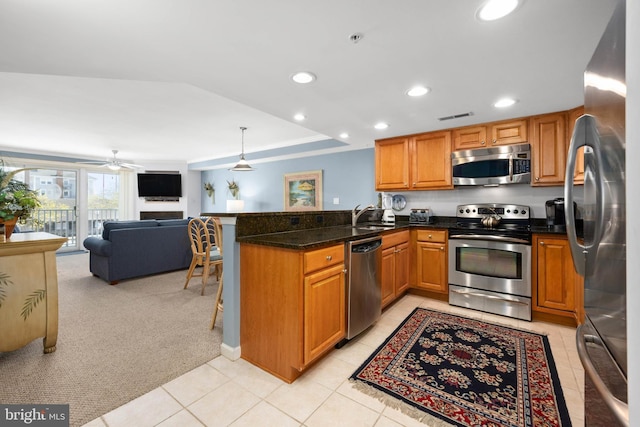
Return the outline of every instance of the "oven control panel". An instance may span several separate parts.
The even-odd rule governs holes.
[[[530,219],[530,206],[509,204],[468,204],[466,205],[457,205],[456,217],[461,218],[481,218],[488,215],[496,214],[505,219]]]

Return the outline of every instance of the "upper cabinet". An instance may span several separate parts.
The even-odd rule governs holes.
[[[376,184],[376,190],[409,190],[409,137],[400,137],[391,139],[376,141],[375,148],[375,162]]]
[[[451,131],[442,131],[376,141],[375,150],[376,174],[376,190],[417,190],[448,189],[453,188],[451,172]]]
[[[567,142],[566,144],[567,132],[566,126],[567,120],[567,114],[563,112],[531,117],[531,136],[530,140],[532,152],[533,172],[531,186],[540,186],[563,185],[565,171],[567,151]]]
[[[484,125],[478,125],[459,128],[453,130],[453,150],[455,151],[501,145],[527,142],[528,138],[528,119],[523,119],[513,120],[491,123]]]
[[[568,150],[576,119],[584,113],[584,107],[578,107],[572,110],[432,132],[377,140],[375,144],[375,162],[376,190],[380,191],[395,190],[434,190],[453,189],[452,177],[451,152],[455,151],[530,142],[532,158],[532,186],[563,186],[564,182]],[[582,184],[584,180],[584,167],[583,148],[577,154],[574,183]]]

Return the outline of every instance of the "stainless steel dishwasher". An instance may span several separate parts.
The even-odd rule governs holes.
[[[372,325],[381,315],[381,279],[382,241],[380,237],[375,237],[347,242],[345,246],[345,258],[347,262],[347,340],[351,339]]]

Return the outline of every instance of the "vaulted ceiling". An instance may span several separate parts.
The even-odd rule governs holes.
[[[474,17],[483,0],[323,0],[234,0],[0,0],[0,150],[61,154],[85,158],[109,158],[113,148],[128,161],[167,160],[193,163],[238,156],[240,149],[240,126],[246,126],[245,149],[247,159],[255,161],[287,152],[347,150],[372,146],[375,139],[573,108],[582,103],[582,74],[613,9],[613,0],[525,0],[514,13],[498,21],[481,22]],[[305,86],[290,81],[291,74],[303,70],[314,72],[318,80]],[[510,109],[497,109],[491,104],[505,95],[519,100]],[[406,91],[417,83],[432,89],[420,98],[407,97]],[[470,112],[468,117],[445,121],[438,118]],[[390,124],[387,130],[373,129],[379,120]],[[302,112],[307,118],[299,123],[292,116]],[[354,33],[362,37],[355,43]]]

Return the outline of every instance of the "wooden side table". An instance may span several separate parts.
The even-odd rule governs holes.
[[[58,329],[58,290],[56,256],[55,251],[65,243],[67,239],[49,233],[35,232],[33,233],[16,233],[5,241],[0,241],[0,351],[4,352],[19,349],[39,337],[43,337],[44,353],[54,352],[56,348]]]

